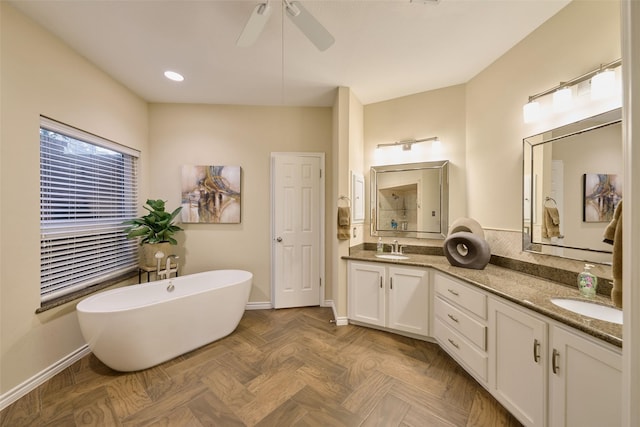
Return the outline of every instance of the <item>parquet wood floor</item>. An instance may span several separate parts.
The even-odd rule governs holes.
[[[111,370],[92,355],[86,356],[0,413],[0,425],[7,426],[260,426],[514,426],[520,425],[499,403],[435,344],[425,342],[353,325],[337,327],[330,322],[332,315],[330,308],[313,307],[296,309],[247,311],[235,332],[225,338],[155,367],[134,373],[119,373]]]

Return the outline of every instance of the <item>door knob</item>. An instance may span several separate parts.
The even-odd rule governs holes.
[[[278,242],[282,242],[283,238],[282,240],[282,237],[277,237],[276,240]]]

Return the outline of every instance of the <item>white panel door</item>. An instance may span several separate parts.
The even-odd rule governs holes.
[[[281,308],[320,305],[321,257],[321,156],[314,155],[277,153],[272,156],[272,171],[273,187],[272,191],[273,255],[273,276],[274,308]]]

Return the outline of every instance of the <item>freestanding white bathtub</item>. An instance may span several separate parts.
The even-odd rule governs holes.
[[[82,335],[95,356],[112,369],[125,372],[146,369],[226,336],[235,330],[244,312],[249,296],[253,276],[250,272],[238,270],[215,270],[101,292],[82,301],[76,306]]]

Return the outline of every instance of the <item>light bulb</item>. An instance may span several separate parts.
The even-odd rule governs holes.
[[[184,80],[184,77],[180,74],[176,72],[172,71],[165,71],[164,74],[165,77],[171,80],[175,81],[180,82]]]
[[[604,70],[591,78],[591,99],[593,100],[602,99],[611,96],[615,95],[615,85],[616,81],[615,76],[615,72],[612,70]]]
[[[531,101],[523,106],[523,117],[525,123],[531,123],[539,120],[540,116],[540,104],[536,101]]]
[[[554,111],[559,112],[568,110],[570,108],[572,100],[572,92],[570,87],[566,87],[558,90],[553,94],[553,107]]]

